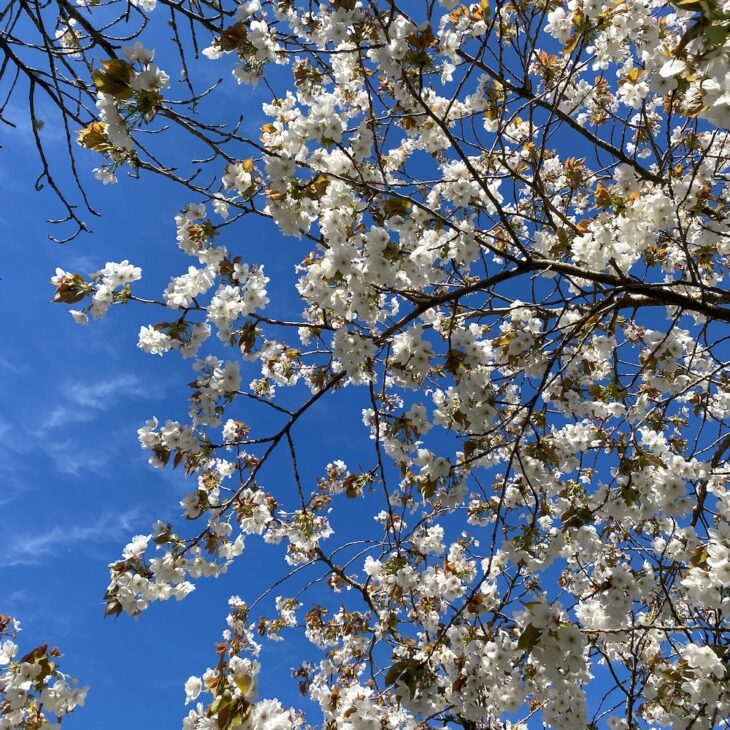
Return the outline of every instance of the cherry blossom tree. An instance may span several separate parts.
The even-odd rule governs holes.
[[[153,356],[190,359],[193,383],[179,383],[190,410],[186,422],[151,418],[137,433],[155,468],[181,470],[196,479],[175,524],[159,522],[131,540],[110,568],[106,612],[139,616],[152,601],[183,598],[200,582],[247,558],[245,542],[262,541],[286,561],[283,576],[262,595],[235,595],[211,667],[188,679],[186,728],[401,730],[423,728],[709,728],[729,725],[730,711],[730,498],[725,457],[730,450],[729,306],[730,4],[715,0],[512,0],[460,4],[455,0],[111,0],[9,0],[0,41],[9,94],[25,94],[42,166],[39,182],[56,191],[72,239],[95,211],[76,171],[96,156],[96,176],[106,185],[125,175],[156,175],[179,184],[180,210],[174,216],[177,246],[193,260],[187,271],[174,271],[164,292],[150,291],[133,262],[109,262],[98,272],[55,271],[55,299],[83,326],[123,305],[139,310],[138,347]],[[299,433],[318,424],[315,406],[345,388],[362,402],[362,465],[346,465],[321,431],[329,465],[318,475],[300,469]],[[308,702],[289,709],[259,681],[261,645],[296,634],[311,642],[313,656],[292,672]],[[292,281],[272,281],[243,239],[250,216],[267,218],[293,245],[280,251],[291,263]],[[218,83],[200,89],[197,70],[211,66],[233,76],[243,103],[252,85],[267,89],[266,124],[252,135]],[[62,190],[44,147],[36,108],[41,97],[57,111],[78,191]],[[152,46],[172,42],[179,62],[163,70]],[[291,465],[288,484],[267,484],[269,463]],[[280,305],[286,287],[295,287],[300,313],[290,320]],[[372,528],[354,540],[343,527],[354,519]],[[165,159],[170,136],[187,161]]]

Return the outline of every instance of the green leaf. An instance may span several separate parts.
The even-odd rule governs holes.
[[[542,634],[542,630],[529,623],[520,636],[517,643],[517,649],[524,651],[531,652]]]
[[[411,688],[415,681],[416,675],[420,668],[420,663],[411,658],[408,658],[397,661],[391,666],[386,674],[385,679],[387,685],[394,685],[397,681],[401,681]]]
[[[726,26],[722,25],[713,25],[706,29],[705,34],[704,33],[706,40],[714,46],[720,46],[724,44],[730,29]]]
[[[572,506],[561,515],[561,519],[564,523],[565,527],[579,528],[592,522],[595,517],[589,508],[582,506]]]
[[[234,678],[234,682],[245,698],[248,692],[250,691],[253,681],[250,675],[243,673],[237,673]]]
[[[392,197],[385,200],[383,204],[383,211],[386,217],[389,218],[398,215],[405,215],[410,209],[410,201],[397,197]]]
[[[227,52],[235,50],[246,41],[247,35],[247,29],[243,22],[238,22],[233,25],[223,30],[220,38],[217,43],[222,50]]]
[[[103,69],[97,69],[92,72],[92,78],[95,86],[100,92],[108,94],[117,99],[126,99],[132,96],[134,92],[130,86],[130,82],[132,78],[132,68],[126,61],[119,59],[102,60]]]

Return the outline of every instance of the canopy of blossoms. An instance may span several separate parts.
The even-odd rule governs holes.
[[[234,596],[217,655],[186,683],[186,730],[217,728],[362,730],[442,728],[713,728],[730,717],[730,566],[728,307],[730,100],[730,2],[642,0],[437,1],[334,0],[62,2],[49,13],[12,0],[10,7],[47,27],[59,82],[29,75],[33,47],[23,46],[12,61],[35,92],[54,96],[61,114],[104,185],[124,174],[156,174],[179,183],[180,206],[159,257],[176,244],[190,259],[188,270],[172,270],[165,291],[151,291],[134,262],[110,262],[97,272],[55,271],[55,298],[84,326],[124,305],[138,311],[137,345],[152,356],[188,359],[192,372],[179,393],[190,402],[186,421],[151,418],[137,433],[153,466],[184,471],[198,480],[180,504],[179,519],[133,537],[110,569],[106,613],[138,615],[153,601],[184,598],[204,578],[221,576],[253,540],[284,547],[289,579],[272,586],[268,604],[254,595]],[[347,465],[322,435],[330,463],[322,475],[300,470],[296,435],[319,401],[346,387],[362,400],[363,464]],[[259,685],[261,643],[304,635],[316,656],[293,672],[308,702],[290,709]],[[219,86],[187,93],[188,66],[210,64],[238,81],[242,107],[251,84],[270,90],[261,132],[250,137],[237,122],[239,111],[218,99]],[[291,264],[292,280],[272,281],[244,240],[249,216],[264,217],[294,244],[280,252]],[[146,37],[159,22],[171,22],[181,67],[160,69]],[[156,140],[172,135],[191,148],[189,171],[167,164]],[[362,541],[336,529],[340,513],[372,526]],[[288,484],[267,485],[265,465],[274,460],[292,465]],[[300,311],[294,319],[282,305],[284,288],[294,287]],[[85,227],[65,190],[58,191],[70,224]],[[7,695],[16,680],[4,674],[0,687]],[[0,48],[15,48],[13,35],[0,38]]]

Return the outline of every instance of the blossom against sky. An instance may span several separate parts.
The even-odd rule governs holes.
[[[130,258],[141,267],[152,292],[163,287],[170,270],[163,269],[176,254],[174,214],[185,202],[180,191],[148,179],[132,180],[121,174],[118,185],[104,188],[91,176],[92,153],[83,176],[103,217],[86,217],[93,232],[63,246],[47,240],[57,229],[44,221],[56,211],[52,194],[32,189],[39,163],[28,130],[16,130],[3,129],[0,180],[6,202],[0,213],[6,255],[0,276],[0,305],[4,314],[4,345],[0,353],[0,374],[5,388],[0,417],[2,487],[0,491],[0,611],[16,616],[22,622],[21,649],[35,640],[58,645],[64,654],[63,669],[91,687],[85,706],[63,724],[73,730],[120,729],[138,725],[142,708],[145,727],[177,727],[183,716],[184,681],[210,662],[224,622],[228,596],[238,590],[253,594],[269,585],[272,549],[250,542],[248,560],[220,581],[205,581],[185,601],[154,606],[141,620],[104,618],[102,597],[109,578],[107,564],[118,558],[122,547],[135,534],[148,532],[154,519],[176,516],[178,501],[190,486],[181,470],[171,473],[151,468],[135,434],[148,418],[184,418],[187,404],[179,399],[179,385],[189,380],[188,364],[148,356],[135,345],[140,313],[115,308],[114,316],[85,328],[76,325],[65,308],[53,304],[50,279],[56,267],[85,272],[101,269],[106,261]],[[270,224],[247,221],[235,234],[240,251],[264,263],[272,272],[289,277],[298,242],[283,238]],[[337,428],[326,434],[327,442],[347,452],[350,430],[361,426],[357,410],[337,415]],[[272,652],[265,671],[286,674],[306,648],[292,640],[285,653]],[[62,140],[48,127],[42,133],[63,180]],[[320,434],[302,429],[301,435],[320,469],[323,458]],[[268,566],[264,571],[250,573],[250,565]]]
[[[38,290],[55,267],[56,301],[78,306],[76,333],[46,308],[39,328],[18,308],[21,346],[53,369],[38,403],[10,404],[16,470],[50,467],[69,491],[45,519],[22,478],[9,505],[24,504],[5,568],[29,580],[33,569],[54,570],[47,583],[64,575],[53,561],[89,556],[98,563],[113,540],[122,559],[111,566],[106,612],[138,615],[154,601],[153,622],[175,609],[163,601],[199,588],[173,621],[175,652],[222,623],[205,576],[222,571],[247,545],[243,561],[219,584],[250,601],[267,585],[278,592],[283,542],[297,578],[275,609],[280,617],[255,623],[236,597],[217,670],[151,650],[181,669],[187,699],[214,698],[191,709],[186,728],[248,717],[254,726],[272,694],[296,705],[281,681],[302,646],[267,644],[260,698],[248,690],[258,682],[257,635],[297,625],[297,581],[311,578],[341,610],[325,619],[317,591],[308,592],[303,634],[325,656],[299,673],[325,718],[346,729],[354,712],[360,726],[416,727],[426,715],[435,723],[489,724],[523,707],[530,721],[568,729],[600,724],[634,727],[636,711],[650,723],[675,725],[697,706],[707,665],[719,681],[726,644],[715,613],[725,600],[729,503],[717,466],[726,446],[725,343],[716,336],[717,323],[730,320],[725,298],[727,135],[706,132],[724,107],[717,67],[707,66],[708,92],[681,68],[670,99],[666,57],[681,50],[691,19],[657,3],[557,8],[503,5],[489,24],[485,4],[442,14],[437,24],[343,0],[302,18],[296,5],[247,4],[204,54],[247,84],[300,52],[283,93],[272,70],[271,103],[240,92],[213,98],[264,111],[272,121],[260,127],[256,111],[244,120],[246,137],[202,124],[188,146],[157,124],[192,131],[168,91],[171,60],[135,44],[95,70],[87,98],[98,114],[79,134],[80,146],[99,153],[100,208],[111,212],[88,243],[55,252]],[[170,163],[208,166],[190,197],[122,179],[127,168],[157,169],[143,142],[151,131],[167,136],[153,148]],[[710,679],[713,698],[696,710],[710,723],[728,707],[724,687]],[[537,46],[541,29],[524,45],[504,41],[546,19],[547,50]],[[14,302],[35,294],[37,258],[12,280],[27,285]],[[363,436],[361,413],[375,447],[364,460],[350,442]],[[153,475],[135,452],[134,432],[163,476]],[[93,638],[96,659],[109,663],[104,627]],[[382,533],[357,542],[376,510]],[[254,216],[271,216],[287,237],[281,238]],[[706,120],[671,128],[673,113]],[[589,73],[610,68],[611,81],[591,83]],[[203,137],[209,160],[190,160]],[[82,52],[69,22],[68,53]],[[229,206],[245,217],[241,225],[228,225]],[[206,341],[190,372],[177,356],[193,356]],[[88,665],[68,668],[93,685]],[[200,478],[186,487],[180,464]],[[58,155],[51,126],[40,128]],[[280,677],[269,692],[267,671]]]

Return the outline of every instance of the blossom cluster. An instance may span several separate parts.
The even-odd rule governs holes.
[[[20,647],[15,643],[20,630],[20,623],[12,617],[0,614],[0,728],[7,730],[58,728],[66,716],[76,708],[84,705],[88,687],[78,687],[76,680],[62,672],[58,667],[58,659],[61,655],[57,648],[49,648],[47,644],[40,645],[21,657],[18,653]]]

